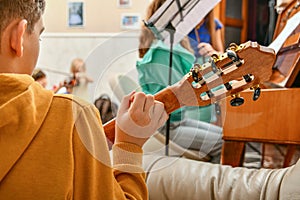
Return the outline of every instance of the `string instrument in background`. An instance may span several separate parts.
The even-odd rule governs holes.
[[[279,49],[275,63],[273,67],[273,72],[271,77],[269,81],[264,84],[267,88],[285,87],[289,88],[294,87],[300,87],[300,73],[299,75],[300,67],[300,25],[298,20],[298,24],[293,31],[287,38],[284,42],[281,48]],[[281,34],[288,23],[290,19],[300,12],[300,0],[292,0],[288,5],[283,11],[279,14],[274,33],[274,40]]]
[[[297,80],[299,81],[300,61],[300,24],[297,29],[294,31],[297,32],[293,34],[289,37],[287,39],[283,46],[279,51],[277,54],[277,58],[273,67],[273,71],[270,80],[264,84],[267,88],[285,87],[289,88],[293,87]],[[299,84],[294,86],[299,88]]]
[[[76,87],[79,83],[76,77],[76,75],[74,72],[72,76],[70,76],[63,81],[57,88],[53,89],[54,93],[57,93],[61,88],[65,87],[67,91],[68,90],[72,90],[75,85]],[[71,93],[73,92],[68,92]]]
[[[243,104],[244,100],[239,93],[244,90],[249,88],[254,89],[253,100],[258,100],[260,93],[260,89],[259,84],[266,81],[270,78],[272,71],[272,67],[276,57],[275,52],[273,49],[261,46],[256,42],[249,41],[239,45],[231,44],[226,51],[226,52],[220,55],[213,55],[210,60],[202,65],[194,64],[189,73],[184,76],[179,82],[162,90],[154,95],[155,99],[163,103],[168,114],[183,106],[203,106],[211,104],[232,95],[231,106],[237,106]],[[104,129],[106,136],[111,143],[114,143],[115,133],[115,119],[114,119],[104,124]]]

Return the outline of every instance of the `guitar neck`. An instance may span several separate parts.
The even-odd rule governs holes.
[[[173,86],[171,86],[164,89],[155,95],[154,94],[155,100],[162,102],[164,104],[166,112],[169,114],[176,110],[177,109],[181,107],[180,103],[173,90],[177,88]]]

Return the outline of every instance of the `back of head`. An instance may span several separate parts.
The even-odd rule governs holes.
[[[153,0],[149,5],[147,9],[146,16],[146,18],[144,19],[149,20],[152,15],[167,1],[165,0]]]
[[[150,30],[144,25],[142,25],[141,29],[141,33],[139,39],[139,57],[142,59],[149,49],[155,37],[151,30]],[[167,1],[165,0],[153,0],[149,5],[146,12],[145,21],[149,20],[154,13]],[[192,53],[194,53],[192,48],[191,47],[187,37],[186,37],[182,39],[181,44],[182,46]]]
[[[151,45],[151,44],[155,38],[154,34],[144,25],[143,25],[141,29],[141,34],[139,40],[140,40],[139,47],[139,57],[141,57],[142,58],[148,50]],[[149,20],[154,13],[161,7],[166,0],[153,0],[149,5],[146,12],[145,21]]]
[[[41,84],[45,89],[48,83],[47,77],[45,73],[40,69],[36,68],[33,72],[32,75],[33,79],[37,82]]]
[[[31,33],[33,30],[35,24],[40,18],[44,11],[45,7],[45,0],[0,0],[0,14],[1,12],[0,19],[0,39],[2,36],[3,32],[9,24],[11,22],[16,19],[26,19],[28,23],[27,27],[27,31]]]
[[[71,67],[70,69],[71,73],[85,72],[86,71],[85,62],[80,58],[77,58],[73,59],[71,63]]]
[[[33,72],[32,76],[35,81],[39,80],[39,79],[47,77],[46,76],[46,74],[40,69],[36,68]]]

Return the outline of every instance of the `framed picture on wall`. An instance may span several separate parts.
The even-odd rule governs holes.
[[[127,8],[131,7],[131,0],[117,0],[117,3],[118,7],[123,8]]]
[[[124,13],[122,14],[121,15],[121,29],[126,30],[135,30],[140,28],[140,14],[138,13],[134,13],[126,14],[128,13]]]
[[[68,1],[68,7],[67,5],[68,11],[68,18],[67,22],[69,27],[83,27],[84,25],[84,2],[82,1]]]

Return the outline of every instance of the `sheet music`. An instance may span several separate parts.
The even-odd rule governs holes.
[[[151,17],[148,22],[154,23],[153,24],[162,37],[165,43],[168,44],[170,43],[170,36],[169,32],[165,31],[166,26],[171,22],[171,23],[175,29],[174,40],[175,44],[181,41],[183,37],[187,36],[190,31],[206,16],[208,12],[212,10],[220,0],[179,0],[182,8],[183,20],[181,20],[180,12],[175,0],[167,0]]]
[[[201,0],[191,11],[185,18],[184,21],[179,24],[176,29],[177,35],[177,37],[175,34],[175,41],[173,42],[176,42],[176,38],[178,43],[184,36],[188,35],[189,32],[206,16],[208,12],[212,10],[220,0]]]
[[[300,12],[299,12],[296,14],[288,20],[284,28],[276,38],[268,47],[269,47],[275,50],[276,55],[280,49],[281,48],[283,44],[290,35],[296,28],[299,25],[300,21]]]

